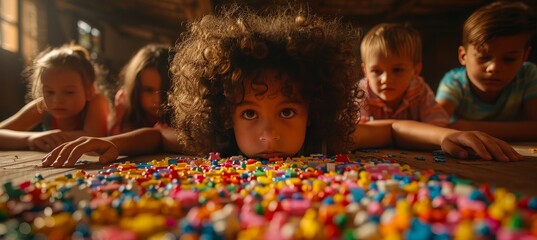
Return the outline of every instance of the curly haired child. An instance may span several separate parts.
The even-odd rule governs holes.
[[[530,43],[535,34],[537,27],[537,17],[534,11],[522,2],[512,2],[498,1],[482,7],[477,10],[465,21],[462,36],[462,44],[458,50],[459,61],[464,67],[451,70],[445,74],[438,87],[436,99],[452,117],[453,123],[449,126],[461,130],[478,130],[506,140],[517,141],[531,141],[537,139],[537,91],[537,66],[533,63],[525,62],[528,58],[531,48]]]
[[[96,151],[103,163],[115,160],[119,154],[133,155],[161,151],[167,151],[197,155],[204,155],[211,151],[221,152],[225,155],[243,154],[249,157],[268,158],[278,156],[282,157],[324,152],[328,154],[342,153],[355,148],[395,145],[407,148],[406,142],[414,147],[441,146],[450,153],[462,157],[467,153],[464,147],[473,148],[478,154],[487,159],[515,160],[521,157],[506,143],[481,133],[452,130],[412,121],[400,121],[388,124],[358,126],[359,106],[357,99],[363,97],[363,92],[358,88],[359,72],[356,47],[359,35],[350,27],[344,27],[337,21],[327,21],[304,12],[288,10],[270,12],[265,15],[257,14],[242,8],[234,7],[228,9],[218,16],[209,15],[191,25],[188,31],[176,45],[176,55],[172,63],[173,83],[170,101],[174,111],[173,123],[176,130],[145,128],[106,138],[82,138],[60,146],[43,158],[43,166],[73,166],[83,153]]]
[[[382,23],[373,27],[365,36],[361,43],[361,49],[362,69],[365,76],[360,82],[360,86],[366,93],[365,104],[362,108],[360,122],[365,123],[373,120],[386,119],[399,119],[414,120],[445,127],[449,121],[449,117],[445,110],[436,101],[433,92],[428,85],[420,75],[422,67],[422,53],[421,38],[417,30],[408,25],[393,23]]]
[[[33,100],[27,104],[14,115],[0,123],[0,148],[5,150],[12,149],[25,149],[45,151],[49,151],[65,142],[70,141],[82,136],[91,136],[98,137],[107,135],[107,125],[108,103],[106,98],[96,92],[96,79],[100,77],[100,68],[92,62],[86,49],[80,46],[72,44],[68,44],[60,47],[44,51],[37,56],[31,65],[24,72],[28,74],[30,95]],[[37,128],[42,131],[38,132],[31,131]]]
[[[171,55],[169,46],[162,44],[148,44],[140,49],[136,53],[123,68],[120,73],[120,84],[121,88],[116,92],[114,103],[115,115],[110,132],[111,135],[127,132],[135,129],[169,124],[170,120],[170,114],[165,111],[168,96],[167,96],[170,85],[169,63]]]

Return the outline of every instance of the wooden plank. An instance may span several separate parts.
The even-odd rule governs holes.
[[[439,173],[452,174],[460,178],[472,180],[476,184],[487,184],[493,187],[502,187],[512,191],[537,197],[537,153],[529,150],[537,146],[537,144],[519,144],[514,146],[521,154],[525,155],[525,159],[518,162],[505,162],[474,160],[458,160],[446,156],[446,162],[434,162],[432,152],[414,151],[405,151],[394,149],[384,149],[376,151],[364,152],[359,151],[351,155],[352,158],[380,158],[393,159],[403,164],[407,164],[416,170],[425,170],[432,169]],[[37,173],[46,178],[54,178],[69,173],[76,173],[79,169],[88,172],[95,172],[101,169],[106,165],[98,163],[98,158],[94,156],[84,156],[80,158],[85,162],[72,168],[63,168],[41,167],[41,160],[45,153],[30,151],[2,151],[0,155],[0,183],[11,181],[15,184],[34,179]],[[136,163],[147,162],[153,160],[160,160],[166,157],[175,157],[177,154],[160,153],[148,155],[129,157],[121,157],[117,162],[129,161]],[[415,157],[423,157],[425,160],[416,160]]]

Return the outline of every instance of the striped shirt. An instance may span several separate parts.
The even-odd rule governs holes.
[[[405,92],[402,100],[399,106],[395,109],[388,107],[385,102],[373,93],[369,86],[368,82],[365,78],[360,81],[360,86],[366,93],[366,97],[362,101],[360,122],[362,123],[376,119],[394,119],[415,120],[439,126],[446,126],[449,122],[449,117],[447,113],[434,99],[434,94],[426,82],[420,77],[419,77],[410,81],[408,88]]]
[[[466,68],[463,67],[454,69],[446,73],[439,85],[436,98],[437,100],[444,99],[455,105],[455,111],[452,117],[453,121],[459,119],[479,121],[479,120],[498,121],[511,121],[521,119],[523,108],[525,102],[537,97],[537,66],[529,62],[525,62],[517,73],[513,81],[504,88],[494,104],[482,102],[471,90],[470,82],[467,77]]]

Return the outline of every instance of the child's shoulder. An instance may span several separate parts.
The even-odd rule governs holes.
[[[531,62],[524,62],[518,71],[514,80],[515,83],[521,86],[523,86],[523,88],[528,88],[532,86],[536,86],[537,84],[537,65]]]
[[[38,98],[28,103],[24,106],[16,113],[4,121],[0,122],[0,128],[3,128],[15,130],[31,130],[37,123],[41,122],[45,114],[46,110],[46,106],[45,106],[43,98]]]
[[[529,74],[534,76],[537,75],[537,65],[535,63],[531,62],[524,62],[521,67],[519,71],[520,72],[527,73],[524,75],[528,75]]]
[[[457,67],[450,69],[447,73],[446,71],[446,75],[458,75],[463,74],[463,76],[466,72],[466,67],[462,66],[458,67]]]
[[[89,106],[87,107],[92,107],[96,106],[100,107],[105,106],[107,107],[109,102],[108,98],[101,94],[96,93],[88,102]]]
[[[443,83],[454,82],[466,83],[467,82],[466,73],[466,67],[457,67],[450,70],[445,73],[441,82]]]
[[[43,115],[46,110],[46,106],[44,100],[45,99],[41,97],[36,99],[35,99],[26,104],[20,111],[29,112],[33,114],[34,115]]]

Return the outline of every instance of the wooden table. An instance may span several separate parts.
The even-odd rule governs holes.
[[[395,159],[401,163],[410,165],[413,169],[420,170],[434,169],[437,173],[453,174],[461,178],[471,180],[478,184],[487,184],[498,187],[503,187],[511,191],[537,197],[537,151],[536,153],[537,143],[514,143],[513,145],[518,152],[525,156],[524,160],[517,162],[502,162],[475,160],[464,161],[446,157],[446,162],[434,162],[432,152],[411,151],[392,149],[382,149],[374,151],[358,151],[350,157],[357,158],[382,158]],[[80,169],[87,171],[96,171],[103,168],[103,165],[98,163],[96,157],[82,157],[89,162],[72,168],[41,168],[41,159],[46,153],[30,151],[2,151],[0,155],[0,183],[11,181],[16,184],[26,180],[32,180],[38,173],[47,178],[51,178],[74,172]],[[174,154],[153,154],[144,156],[122,158],[117,161],[146,162],[155,159],[159,160],[165,157],[174,157]],[[416,161],[417,156],[425,159]]]

